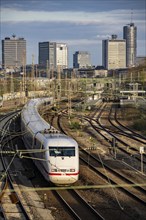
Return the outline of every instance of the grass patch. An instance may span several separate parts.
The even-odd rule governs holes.
[[[82,128],[81,127],[80,122],[74,121],[75,122],[71,122],[70,125],[70,129],[75,130]]]
[[[135,120],[133,123],[132,127],[137,130],[141,132],[145,135],[146,135],[146,118],[140,118],[142,119]]]

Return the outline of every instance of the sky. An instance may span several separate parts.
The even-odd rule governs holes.
[[[119,39],[123,39],[123,27],[132,21],[137,27],[137,56],[146,56],[146,0],[0,0],[0,36],[1,40],[6,37],[10,37],[14,34],[18,37],[24,37],[27,43],[27,64],[32,64],[32,57],[34,57],[34,63],[38,64],[38,42],[51,41],[60,43],[67,43],[69,55],[69,67],[73,67],[73,54],[77,51],[88,51],[91,55],[91,61],[93,66],[102,65],[102,40],[107,39],[113,34],[117,34]],[[2,59],[2,50],[0,44],[0,62]]]

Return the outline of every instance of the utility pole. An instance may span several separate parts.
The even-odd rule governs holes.
[[[116,139],[114,138],[112,138],[112,145],[114,153],[114,157],[116,160]]]
[[[14,86],[13,77],[13,73],[11,71],[11,86],[10,90],[11,96],[14,92]]]
[[[31,81],[30,79],[31,86],[31,90],[34,91],[34,55],[32,55],[32,60],[31,73]]]
[[[36,70],[36,78],[38,78],[38,73],[37,64],[34,66],[36,67],[35,72]]]
[[[17,50],[17,40],[16,42],[16,60],[15,63],[16,61],[15,67],[15,71],[17,68],[18,59]]]
[[[46,68],[47,78],[49,83],[48,84],[48,93],[50,96],[50,74],[49,65],[49,61],[47,59]]]
[[[51,65],[50,75],[49,84],[49,88],[52,95],[53,91],[53,85],[52,82],[53,84],[54,72],[54,67],[55,66]]]
[[[31,78],[34,79],[34,55],[32,55],[32,63],[31,74]]]
[[[61,74],[60,65],[58,65],[57,72],[57,98],[60,102],[61,98]]]
[[[67,92],[68,88],[68,81],[67,70],[65,73],[65,97],[68,93],[68,90]]]
[[[47,59],[47,66],[46,64],[47,72],[46,70],[47,74],[47,78],[50,79],[49,64],[49,61]]]
[[[3,90],[3,94],[7,93],[7,83],[8,85],[7,80],[6,73],[4,76],[4,81]]]
[[[51,78],[53,81],[54,75],[54,66],[52,64],[51,69]]]
[[[68,87],[69,87],[68,90],[68,117],[70,121],[71,115],[71,82],[70,80]]]
[[[23,94],[24,99],[24,103],[25,101],[25,96],[26,82],[26,60],[25,59],[26,53],[25,49],[23,52],[23,79],[22,83],[23,87],[22,85],[23,91],[24,96]]]

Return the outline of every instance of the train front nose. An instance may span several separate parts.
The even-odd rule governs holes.
[[[78,173],[69,173],[59,172],[61,173],[51,174],[50,172],[50,181],[55,184],[58,185],[69,185],[75,183],[78,179]]]

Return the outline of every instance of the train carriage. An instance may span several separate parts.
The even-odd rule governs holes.
[[[57,185],[66,185],[75,183],[78,179],[79,175],[79,157],[78,146],[77,142],[73,139],[61,133],[49,124],[42,118],[38,112],[38,108],[45,103],[52,102],[52,100],[44,99],[33,99],[28,102],[23,109],[21,115],[21,124],[22,130],[24,134],[23,138],[25,143],[26,148],[34,150],[32,155],[33,161],[45,178],[47,180]],[[39,150],[38,149],[43,151],[39,153],[35,151]]]

